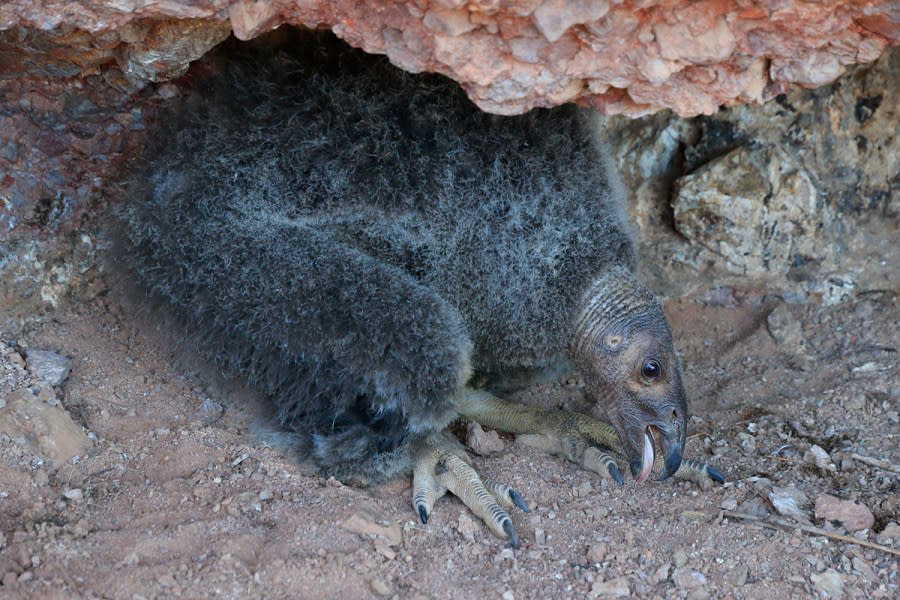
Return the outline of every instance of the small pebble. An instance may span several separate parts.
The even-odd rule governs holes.
[[[384,597],[390,595],[391,590],[387,583],[380,579],[377,578],[370,581],[370,587],[375,594]]]
[[[205,425],[212,425],[221,419],[225,412],[225,407],[217,401],[210,398],[206,398],[201,406],[202,420]]]
[[[630,589],[628,580],[625,576],[607,581],[595,581],[591,586],[590,596],[595,598],[630,597]]]
[[[877,536],[877,541],[882,544],[889,545],[893,542],[900,540],[900,526],[898,523],[891,521],[884,528]]]
[[[817,445],[812,445],[804,456],[804,460],[809,464],[811,464],[823,471],[835,471],[836,469],[835,465],[833,464],[829,455],[824,449]]]
[[[380,554],[389,560],[393,560],[397,555],[397,553],[381,539],[376,539],[375,544],[375,550]]]
[[[63,496],[67,499],[77,503],[81,502],[84,498],[82,489],[74,488],[73,489],[69,489],[64,492]]]
[[[362,536],[379,536],[385,539],[389,545],[399,545],[402,541],[402,532],[399,524],[379,512],[376,508],[368,506],[361,506],[358,511],[354,513],[341,524],[342,528]]]
[[[792,518],[802,523],[809,523],[807,511],[801,508],[809,503],[808,497],[800,490],[792,485],[784,487],[774,486],[768,494],[768,498],[777,511],[781,514]]]
[[[14,351],[10,351],[9,353],[5,355],[6,359],[12,364],[19,368],[23,368],[26,366],[26,362],[19,353]]]
[[[464,511],[459,514],[457,525],[457,530],[468,542],[474,542],[476,533],[478,533],[480,529],[479,524],[467,514],[468,513]]]
[[[594,563],[602,563],[606,556],[608,551],[606,544],[600,543],[594,543],[589,546],[587,550],[587,557],[589,562]]]
[[[830,568],[821,574],[815,573],[810,576],[810,579],[815,588],[830,598],[838,598],[842,597],[843,591],[843,581],[841,575],[833,569]]]
[[[749,569],[747,565],[743,564],[739,564],[728,570],[725,577],[727,582],[734,587],[742,587],[746,582],[749,575]]]
[[[87,519],[83,518],[76,522],[72,528],[72,533],[74,537],[79,538],[83,538],[87,536],[90,531]]]
[[[737,512],[744,514],[752,515],[763,518],[768,516],[769,512],[766,507],[765,501],[758,497],[753,496],[748,499],[739,505]]]
[[[870,564],[859,556],[854,556],[851,562],[853,568],[871,583],[877,585],[880,581],[878,576]]]
[[[503,450],[505,446],[504,442],[500,438],[498,433],[494,430],[485,431],[478,423],[470,422],[468,428],[466,442],[467,446],[477,454],[483,456],[489,456],[497,453]]]
[[[687,568],[682,567],[674,570],[672,574],[672,578],[677,588],[687,591],[703,587],[707,584],[707,578],[700,572]]]

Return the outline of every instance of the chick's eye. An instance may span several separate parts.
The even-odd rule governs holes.
[[[648,359],[644,361],[641,369],[641,373],[643,377],[649,380],[654,380],[660,377],[662,373],[662,367],[658,361],[654,359]]]

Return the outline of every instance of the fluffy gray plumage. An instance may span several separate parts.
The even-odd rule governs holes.
[[[222,76],[197,78],[187,99],[163,119],[144,157],[145,168],[133,179],[123,215],[131,265],[145,286],[198,334],[201,347],[226,370],[245,377],[274,401],[284,427],[311,436],[312,450],[319,463],[335,476],[381,479],[406,468],[409,441],[442,428],[455,416],[452,402],[475,371],[493,375],[516,369],[548,366],[566,357],[581,296],[597,276],[612,269],[634,269],[634,248],[622,215],[620,194],[599,153],[588,115],[571,106],[510,117],[489,116],[472,105],[456,84],[438,76],[411,76],[379,60],[333,44],[301,55],[279,51],[258,53],[228,66]]]

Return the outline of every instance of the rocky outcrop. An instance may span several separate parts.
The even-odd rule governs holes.
[[[763,101],[796,85],[813,87],[834,81],[848,65],[875,60],[887,45],[900,43],[900,8],[891,0],[818,1],[720,0],[653,2],[590,0],[446,0],[401,2],[386,0],[326,2],[322,0],[174,0],[162,3],[137,0],[82,0],[34,3],[30,0],[12,0],[0,5],[0,30],[39,31],[41,36],[13,35],[13,50],[6,49],[6,68],[47,69],[69,73],[116,69],[131,83],[163,80],[178,74],[231,30],[241,39],[251,39],[282,24],[329,27],[343,39],[370,52],[387,54],[394,63],[406,70],[440,72],[460,82],[477,104],[486,110],[503,114],[522,113],[530,108],[579,101],[606,113],[647,114],[667,107],[684,116],[713,113],[722,104]],[[28,50],[28,57],[17,56],[15,48]]]
[[[635,120],[613,117],[609,127],[623,174],[633,192],[632,210],[642,230],[645,273],[664,294],[677,295],[703,287],[752,281],[800,298],[837,300],[862,290],[899,286],[884,259],[897,235],[898,86],[897,51],[888,51],[875,68],[857,67],[835,84],[812,91],[795,88],[831,81],[851,63],[869,61],[900,39],[900,10],[895,2],[762,2],[715,0],[658,3],[515,0],[508,2],[438,0],[431,2],[238,2],[219,0],[33,2],[14,0],[0,3],[0,331],[17,331],[33,312],[56,305],[67,292],[96,294],[98,240],[86,223],[115,191],[113,173],[126,168],[157,104],[178,101],[181,82],[170,81],[232,32],[248,38],[284,22],[329,26],[341,36],[408,69],[439,71],[457,79],[481,106],[497,112],[521,112],[532,106],[576,100],[608,113],[642,114],[666,107],[683,114],[715,113],[688,120],[666,110]],[[762,106],[738,105],[716,113],[719,104],[769,99]]]
[[[764,105],[733,107],[711,116],[684,121],[668,113],[637,121],[611,120],[610,137],[617,142],[617,162],[635,196],[633,209],[644,238],[645,262],[659,289],[672,296],[710,285],[760,284],[796,300],[842,301],[858,293],[900,288],[900,272],[892,261],[900,229],[900,51],[887,53],[873,67],[859,68],[833,84],[813,91],[797,90]]]

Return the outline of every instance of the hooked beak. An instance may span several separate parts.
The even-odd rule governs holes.
[[[681,458],[684,450],[684,446],[673,428],[662,429],[651,424],[644,432],[644,443],[640,455],[632,457],[630,462],[631,472],[637,483],[643,483],[650,475],[655,463],[662,462],[662,469],[656,479],[661,481],[675,473],[681,465]]]
[[[643,442],[640,452],[633,454],[630,460],[630,468],[637,483],[641,483],[647,480],[655,464],[661,461],[661,468],[657,480],[664,480],[676,472],[681,465],[685,438],[685,423],[680,420],[675,420],[664,425],[654,424],[646,426],[642,434]]]

